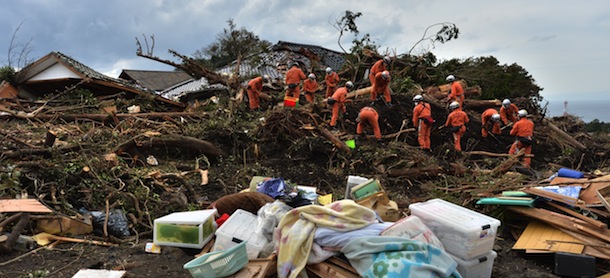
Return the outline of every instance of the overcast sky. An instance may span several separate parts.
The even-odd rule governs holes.
[[[155,54],[166,59],[174,59],[167,50],[172,49],[187,56],[215,41],[217,34],[227,27],[227,20],[232,18],[238,27],[244,27],[272,43],[280,40],[321,46],[338,51],[338,31],[330,24],[347,10],[364,13],[356,22],[361,34],[369,33],[381,49],[401,54],[407,52],[422,36],[427,27],[435,23],[451,22],[456,24],[461,33],[459,39],[429,49],[440,59],[494,56],[503,64],[516,63],[525,68],[543,89],[542,95],[548,99],[565,99],[592,98],[610,100],[608,85],[610,72],[610,4],[604,0],[545,0],[529,1],[521,0],[487,1],[480,0],[442,1],[427,0],[343,1],[312,0],[302,1],[276,0],[270,1],[248,0],[107,0],[103,1],[37,0],[4,1],[4,7],[0,11],[0,63],[6,66],[8,49],[12,36],[20,25],[15,42],[23,44],[29,42],[32,49],[29,56],[30,60],[37,59],[53,51],[59,51],[107,75],[116,77],[122,69],[171,70],[168,66],[136,56],[135,38],[154,35],[156,39]],[[346,37],[342,43],[348,48],[352,37]]]

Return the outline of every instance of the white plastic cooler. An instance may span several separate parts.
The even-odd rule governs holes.
[[[441,199],[434,199],[424,202],[414,203],[409,206],[412,215],[418,216],[426,226],[428,226],[444,245],[446,251],[467,261],[489,253],[493,247],[497,230],[501,223],[499,220]]]

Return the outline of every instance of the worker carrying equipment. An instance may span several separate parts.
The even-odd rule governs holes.
[[[300,82],[306,79],[304,72],[299,68],[297,63],[292,63],[290,69],[286,72],[285,83],[288,87],[286,92],[286,96],[297,98],[299,98],[300,94]]]
[[[390,75],[388,71],[382,71],[384,72],[377,73],[375,77],[375,81],[373,84],[370,95],[373,103],[370,105],[374,105],[374,103],[377,99],[378,96],[383,96],[383,101],[389,106],[391,106],[391,98],[389,85],[390,81]]]
[[[494,134],[498,135],[501,134],[500,123],[501,118],[497,110],[493,108],[489,108],[484,111],[481,116],[481,121],[482,125],[481,134],[484,138],[488,136],[490,130]]]
[[[524,150],[525,155],[531,154],[533,141],[534,123],[530,120],[526,118],[528,114],[526,110],[519,110],[518,113],[519,120],[514,124],[509,135],[516,136],[516,140],[510,147],[509,154],[513,155],[517,153],[520,149]],[[527,157],[523,157],[523,163],[525,167],[530,167],[531,163],[531,158]]]
[[[303,83],[303,87],[305,98],[308,103],[310,103],[314,102],[315,98],[315,94],[318,90],[319,84],[317,83],[315,74],[311,73],[310,73],[307,78]]]
[[[344,113],[347,111],[344,103],[350,102],[352,101],[347,99],[347,93],[355,87],[351,81],[346,81],[345,86],[337,89],[331,97],[334,101],[332,105],[332,114],[330,123],[331,129],[335,129],[338,118],[340,113]]]
[[[451,85],[450,92],[447,98],[448,101],[456,101],[459,103],[459,107],[462,108],[463,107],[464,97],[464,91],[462,86],[460,82],[456,82],[455,79],[454,75],[450,75],[446,77],[446,79],[450,84]]]
[[[459,104],[457,101],[453,101],[449,106],[452,111],[448,116],[445,125],[446,127],[450,127],[453,136],[454,142],[454,149],[460,152],[462,151],[461,146],[461,138],[466,130],[466,125],[469,121],[468,115],[461,109]]]
[[[431,107],[429,103],[424,103],[422,95],[417,94],[413,99],[414,104],[413,115],[412,121],[414,126],[418,131],[418,142],[421,149],[429,151],[431,147],[430,135],[434,119],[432,118]]]
[[[360,111],[356,120],[357,124],[356,135],[363,135],[364,127],[367,126],[371,128],[377,141],[381,141],[381,134],[379,125],[378,121],[379,119],[379,115],[377,111],[373,108],[368,106],[364,106]]]
[[[327,67],[326,70],[325,82],[326,86],[326,98],[331,97],[337,88],[338,82],[339,84],[340,79],[337,73],[333,71],[331,67]]]
[[[510,99],[505,99],[502,101],[502,105],[500,109],[500,114],[503,124],[506,125],[510,122],[513,123],[517,121],[518,119],[518,113],[519,109],[516,105],[511,103]]]
[[[387,65],[389,65],[390,61],[391,60],[389,56],[384,56],[383,58],[374,63],[370,70],[369,75],[369,79],[371,83],[371,86],[373,86],[375,82],[375,78],[377,74],[387,70]]]

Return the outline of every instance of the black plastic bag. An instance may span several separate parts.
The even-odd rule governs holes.
[[[130,236],[128,221],[123,211],[119,209],[116,209],[109,212],[108,216],[108,220],[107,227],[108,234],[120,238]],[[97,211],[91,212],[93,229],[94,234],[100,236],[104,236],[103,229],[106,215],[105,212]]]

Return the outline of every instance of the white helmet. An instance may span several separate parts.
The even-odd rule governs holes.
[[[263,81],[265,81],[265,82],[270,80],[270,76],[266,74],[264,75],[263,76]]]
[[[417,96],[416,94],[413,98],[414,103],[415,102],[419,102],[423,100],[423,96],[419,94]]]
[[[504,99],[502,102],[502,107],[503,105],[506,109],[511,103],[512,102],[508,99]]]
[[[316,78],[315,74],[311,73],[308,75],[309,80],[310,79],[315,79]]]
[[[496,122],[500,121],[501,118],[499,114],[497,113],[496,113],[492,115],[491,118],[492,121]]]
[[[388,56],[384,56],[383,58],[383,62],[387,64],[389,64],[391,62],[391,58]]]
[[[459,107],[459,103],[457,101],[453,101],[449,106],[450,109],[453,110]]]
[[[352,89],[354,86],[354,85],[351,81],[347,81],[345,84],[345,85],[348,89]]]
[[[387,80],[388,79],[390,78],[390,74],[389,71],[385,70],[387,71],[383,71],[382,74],[382,78]]]
[[[333,71],[331,67],[327,67],[325,71],[326,71],[326,75],[327,74],[333,73],[331,72]]]
[[[451,82],[455,80],[455,77],[453,75],[449,75],[446,77],[446,81]]]
[[[527,117],[528,113],[525,109],[522,109],[518,111],[518,117],[520,118]]]

